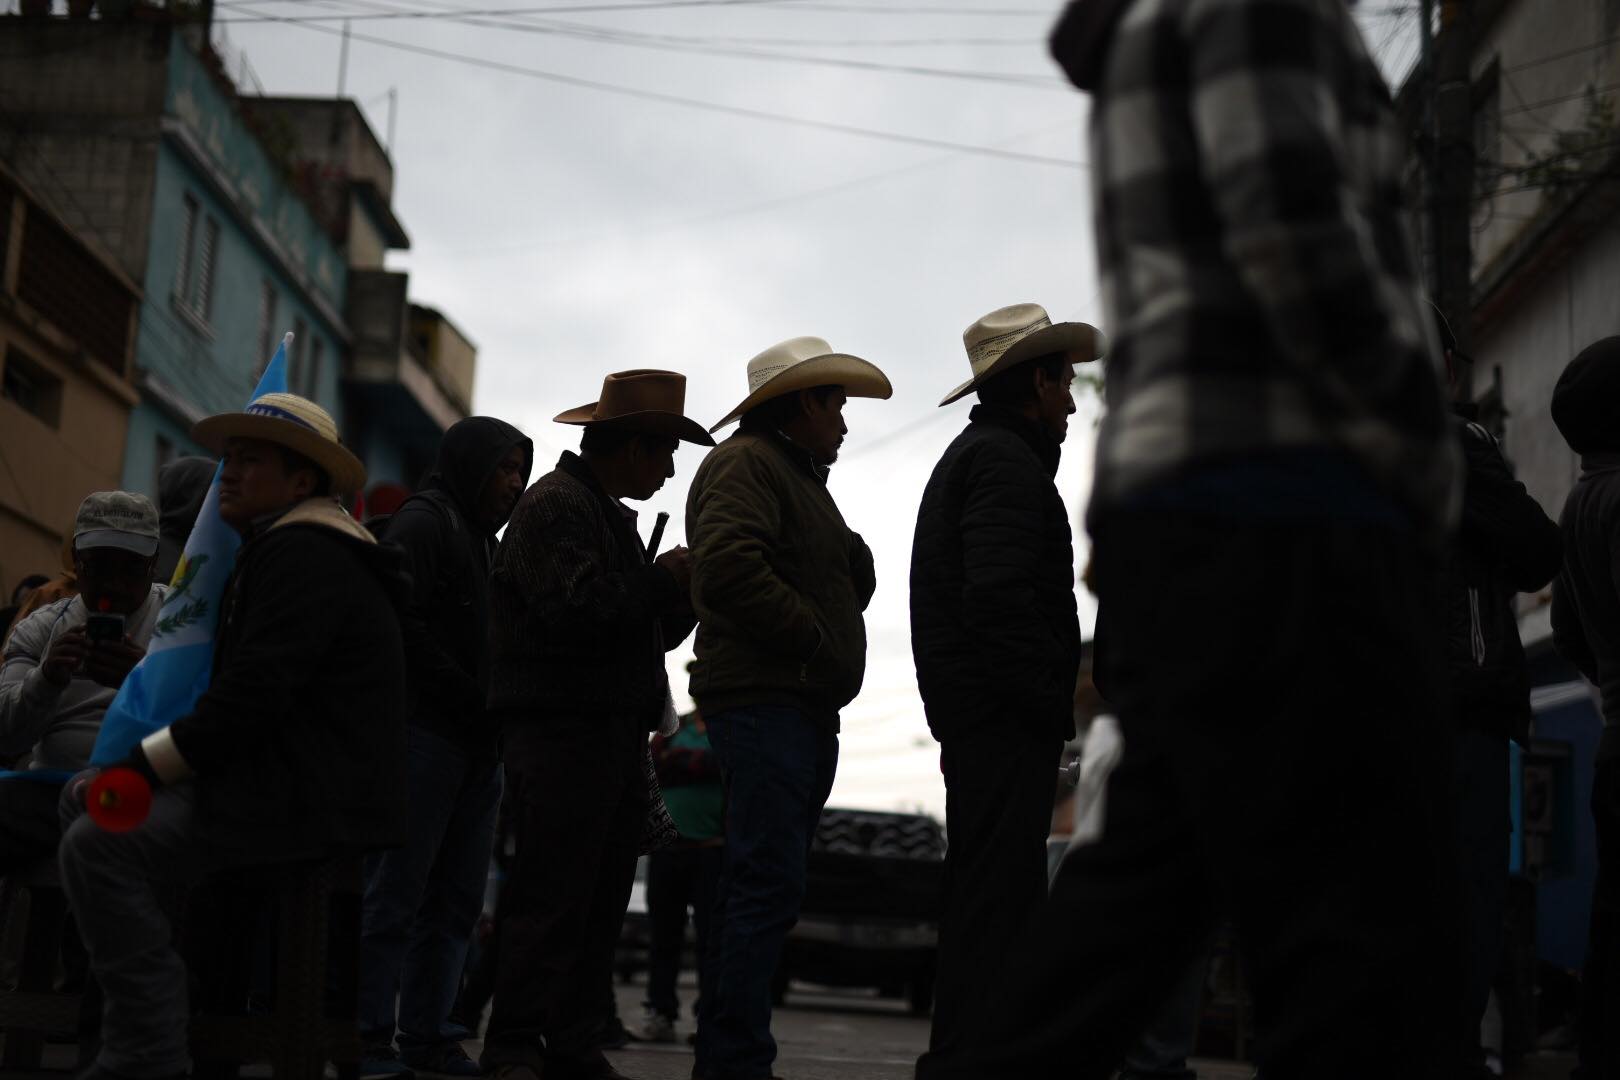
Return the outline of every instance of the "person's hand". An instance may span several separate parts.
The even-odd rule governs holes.
[[[47,682],[59,687],[65,687],[80,669],[88,654],[88,644],[84,628],[80,627],[64,632],[52,642],[41,665],[42,673]]]
[[[691,558],[687,547],[677,545],[656,558],[655,564],[663,568],[672,575],[681,593],[689,593],[691,578]]]
[[[146,650],[136,645],[128,637],[115,641],[108,640],[91,643],[86,654],[84,669],[85,675],[103,686],[114,689],[119,688],[135,665],[145,656]]]

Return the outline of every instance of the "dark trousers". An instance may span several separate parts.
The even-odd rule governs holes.
[[[688,907],[692,912],[699,980],[699,1000],[703,994],[701,962],[708,939],[715,896],[723,859],[723,847],[718,845],[681,847],[653,852],[649,857],[647,902],[651,931],[647,1006],[672,1021],[678,1017],[680,1006],[676,988],[684,947]]]
[[[942,739],[942,764],[947,794],[947,851],[930,1050],[947,1050],[959,1043],[965,1015],[982,1007],[982,994],[999,972],[1018,933],[1038,913],[1047,895],[1046,840],[1050,832],[1061,743],[1055,736],[1016,730],[1020,717],[1006,717],[1003,724]]]
[[[796,921],[805,890],[809,847],[836,773],[838,738],[830,728],[791,707],[758,706],[705,715],[710,739],[721,764],[726,794],[726,840],[723,865],[703,972],[695,1069],[711,1080],[762,1080],[770,1075],[777,1047],[770,1033],[771,985],[789,929]]]
[[[503,724],[503,745],[516,850],[497,910],[498,965],[495,994],[481,1061],[486,1071],[503,1064],[526,1064],[562,1077],[571,1071],[589,1072],[603,1061],[594,1040],[604,1018],[601,988],[609,984],[617,942],[634,879],[636,859],[648,809],[644,759],[647,733],[637,722],[618,716],[516,717]]]
[[[446,1027],[455,999],[469,943],[483,903],[502,785],[500,765],[492,750],[472,755],[457,744],[421,727],[408,728],[408,828],[403,846],[370,856],[366,861],[361,945],[360,1020],[362,1035],[368,1043],[392,1043],[396,1027],[396,993],[400,1049],[435,1046],[448,1041]]]
[[[62,784],[22,779],[0,779],[0,876],[44,859],[55,857],[62,832],[58,806],[62,790]]]
[[[1476,1075],[1485,1062],[1480,1040],[1480,1029],[1503,950],[1508,885],[1509,787],[1507,737],[1478,731],[1463,731],[1456,735],[1457,814],[1462,952],[1463,1007],[1460,1055],[1461,1068]]]
[[[1594,891],[1588,949],[1583,975],[1579,1049],[1580,1067],[1576,1074],[1582,1080],[1620,1080],[1620,737],[1620,732],[1606,730],[1595,773],[1591,804],[1597,839],[1598,868]]]
[[[1261,1074],[1310,1080],[1438,1077],[1448,1072],[1459,1018],[1450,751],[1441,634],[1430,566],[1410,536],[1371,524],[1116,512],[1097,529],[1094,562],[1101,602],[1110,611],[1109,692],[1121,719],[1126,755],[1109,782],[1105,834],[1064,862],[1047,905],[1015,950],[1005,978],[984,995],[963,1052],[920,1062],[920,1077],[1107,1077],[1198,955],[1221,912],[1231,912],[1251,977]]]

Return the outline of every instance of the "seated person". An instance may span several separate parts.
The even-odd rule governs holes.
[[[221,601],[210,684],[186,713],[139,743],[122,765],[143,774],[154,788],[146,819],[128,832],[103,831],[87,814],[74,817],[60,842],[61,877],[104,999],[101,1049],[81,1080],[180,1077],[189,1072],[187,976],[163,900],[215,871],[231,867],[315,860],[396,845],[404,839],[406,673],[397,609],[408,589],[399,548],[380,544],[333,498],[363,486],[365,467],[340,443],[332,418],[313,402],[290,394],[266,394],[242,411],[208,418],[192,429],[198,442],[224,452],[219,493],[219,516],[244,539]],[[82,807],[87,784],[76,777],[63,798],[66,813]]]
[[[158,512],[146,496],[111,490],[92,494],[80,506],[72,536],[72,557],[80,594],[44,605],[19,622],[5,645],[0,671],[0,762],[45,775],[76,772],[86,767],[104,715],[128,673],[146,652],[167,588],[152,582],[159,534]],[[54,854],[60,837],[58,806],[60,784],[15,777],[0,780],[0,874]]]

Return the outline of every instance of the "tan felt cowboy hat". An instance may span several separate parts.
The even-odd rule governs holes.
[[[943,406],[958,400],[974,390],[991,376],[1027,360],[1051,353],[1079,353],[1076,362],[1088,362],[1104,355],[1107,346],[1106,337],[1096,328],[1084,322],[1052,323],[1045,309],[1031,302],[1001,308],[979,319],[964,331],[963,336],[973,375],[939,402]]]
[[[359,459],[341,443],[335,423],[329,413],[309,399],[287,393],[269,393],[257,398],[244,411],[215,415],[198,422],[192,429],[192,437],[216,454],[221,452],[229,438],[257,439],[281,445],[309,459],[329,475],[334,495],[349,495],[359,490],[365,485],[366,469]]]
[[[617,426],[651,434],[664,435],[700,445],[713,446],[713,440],[700,424],[684,415],[686,378],[682,374],[662,370],[641,369],[609,374],[604,380],[598,401],[565,412],[555,417],[555,422],[580,426]]]
[[[834,352],[825,340],[809,336],[790,339],[763,351],[750,360],[747,369],[749,394],[739,405],[708,430],[712,432],[736,420],[756,406],[795,391],[830,385],[842,386],[847,396],[886,399],[894,392],[888,378],[873,364],[856,356]]]

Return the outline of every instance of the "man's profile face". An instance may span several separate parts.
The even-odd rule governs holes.
[[[80,593],[88,610],[92,612],[104,611],[127,616],[137,610],[150,594],[156,562],[155,556],[144,556],[119,548],[96,547],[74,550],[74,562]]]
[[[1035,370],[1036,408],[1039,423],[1056,442],[1061,443],[1067,438],[1068,417],[1076,411],[1072,388],[1076,372],[1072,353],[1057,380],[1052,378],[1038,366]]]
[[[812,454],[818,464],[828,466],[835,462],[848,429],[841,412],[847,402],[847,393],[840,386],[824,396],[810,392],[802,392],[804,422],[793,439]]]
[[[629,497],[640,500],[649,498],[663,487],[665,482],[676,474],[672,458],[679,444],[679,440],[672,436],[642,435],[633,440],[631,448],[631,462],[633,475],[635,479],[635,491]]]
[[[524,451],[521,445],[512,448],[495,466],[487,478],[479,497],[478,511],[482,524],[491,531],[497,531],[507,523],[522,493],[526,476]]]
[[[222,519],[236,531],[243,532],[258,518],[290,506],[310,496],[318,484],[314,473],[308,469],[288,470],[286,455],[278,445],[259,439],[233,438],[226,443],[221,472],[219,506]]]

